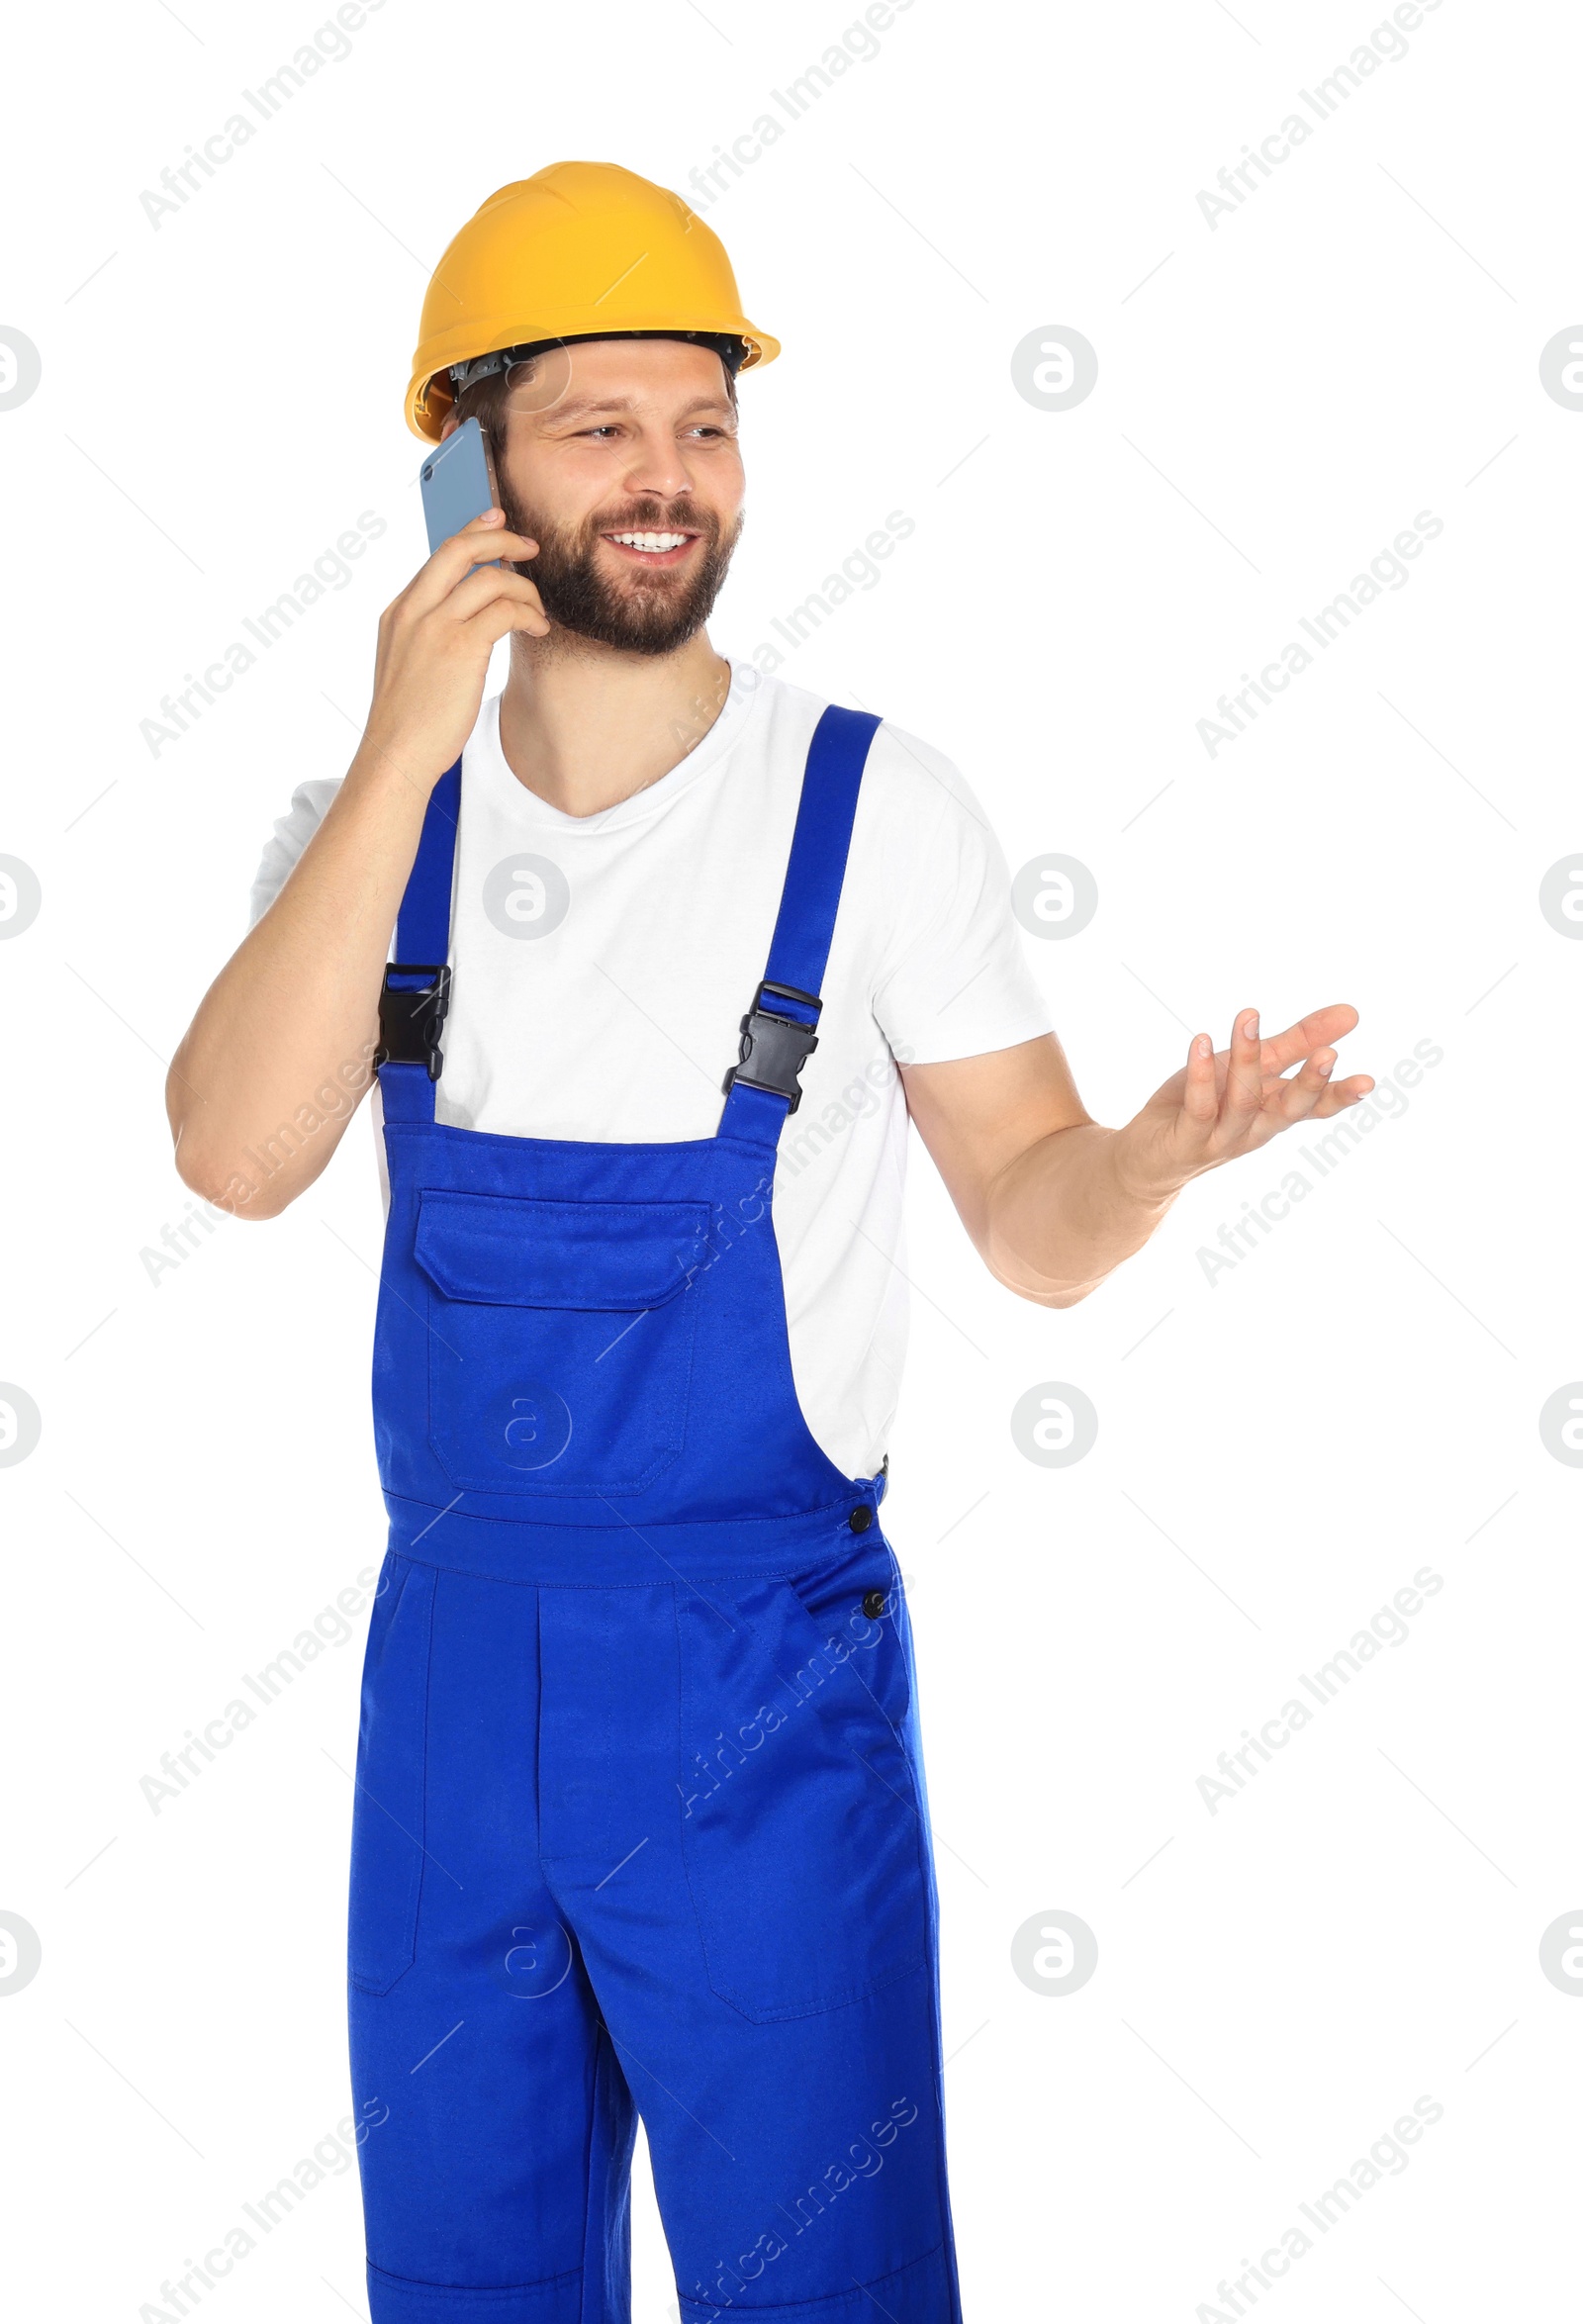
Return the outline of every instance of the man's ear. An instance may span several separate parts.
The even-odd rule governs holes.
[[[459,423],[454,415],[450,414],[445,419],[442,424],[440,440],[443,441],[458,428]]]

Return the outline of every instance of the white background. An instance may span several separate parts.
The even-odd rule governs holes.
[[[742,383],[751,522],[712,634],[747,652],[893,509],[917,531],[786,668],[797,683],[885,711],[964,766],[1016,866],[1059,850],[1094,872],[1098,916],[1071,942],[1029,942],[1090,1110],[1117,1123],[1245,1004],[1272,1029],[1332,998],[1361,1010],[1342,1067],[1386,1079],[1425,1041],[1443,1059],[1323,1180],[1282,1145],[1192,1185],[1147,1250],[1073,1312],[1020,1305],[982,1272],[920,1153],[911,1208],[916,1339],[886,1519],[911,1585],[942,1893],[948,2115],[966,2315],[1189,2319],[1426,2093],[1444,2115],[1259,2302],[1298,2320],[1555,2316],[1574,2304],[1580,2008],[1539,1971],[1540,1933],[1578,1906],[1578,1474],[1540,1441],[1541,1404],[1578,1373],[1573,1000],[1583,957],[1537,910],[1541,875],[1579,845],[1574,656],[1582,418],[1542,392],[1539,349],[1578,320],[1575,17],[1558,6],[1446,4],[1213,232],[1195,200],[1389,16],[1358,6],[1205,0],[1037,12],[920,0],[707,212],[783,359]],[[345,1864],[362,1623],[157,1816],[139,1783],[382,1552],[366,1394],[380,1204],[365,1131],[281,1222],[223,1226],[154,1283],[141,1256],[187,1209],[162,1121],[162,1064],[241,929],[259,848],[299,778],[342,771],[368,697],[375,617],[423,554],[403,396],[426,270],[487,193],[559,157],[616,159],[680,189],[861,13],[722,0],[424,11],[396,0],[157,230],[139,201],[326,21],[305,7],[131,0],[12,28],[6,323],[43,351],[43,385],[0,418],[8,689],[0,843],[43,881],[39,921],[1,951],[9,1105],[1,1368],[43,1411],[40,1448],[3,1473],[8,1826],[0,1905],[39,1931],[41,1973],[3,1998],[13,2311],[129,2322],[346,2114],[342,1972]],[[365,2314],[355,2173],[332,2176],[202,2304],[233,2321]],[[151,756],[140,723],[368,509],[389,528],[362,563],[179,741]],[[1424,510],[1444,531],[1237,743],[1209,758],[1194,725]],[[1444,1586],[1315,1721],[1213,1815],[1197,1783],[1427,1564]],[[1080,1385],[1100,1414],[1095,1448],[1071,1468],[1034,1466],[1011,1441],[1011,1406],[1042,1381]],[[1055,324],[1093,341],[1099,384],[1075,410],[1040,411],[1012,387],[1012,348]],[[1033,1992],[1012,1973],[1014,1932],[1055,1908],[1093,1928],[1099,1967],[1079,1993]],[[1314,1191],[1213,1284],[1197,1254],[1295,1165]],[[634,2315],[661,2324],[675,2296],[641,2182]]]

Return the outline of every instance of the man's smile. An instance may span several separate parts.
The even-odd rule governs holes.
[[[600,537],[615,549],[624,560],[662,567],[674,566],[683,561],[700,535],[693,531],[671,529],[605,531]]]

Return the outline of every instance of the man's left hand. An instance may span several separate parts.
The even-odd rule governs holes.
[[[1186,1068],[1169,1078],[1116,1135],[1115,1165],[1124,1185],[1144,1199],[1168,1199],[1193,1177],[1264,1146],[1279,1133],[1307,1119],[1326,1119],[1359,1102],[1375,1085],[1370,1075],[1352,1075],[1336,1084],[1330,1079],[1338,1059],[1334,1044],[1356,1026],[1359,1013],[1348,1003],[1319,1008],[1275,1036],[1259,1039],[1257,1010],[1244,1011],[1234,1027],[1229,1050],[1214,1051],[1208,1034],[1194,1035]],[[1301,1060],[1300,1069],[1288,1079],[1282,1076]]]

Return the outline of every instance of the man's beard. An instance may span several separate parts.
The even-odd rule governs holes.
[[[656,498],[639,499],[613,515],[604,512],[578,525],[565,528],[534,517],[501,478],[500,493],[508,527],[538,542],[538,554],[512,567],[535,586],[549,620],[571,634],[627,652],[659,657],[685,644],[702,628],[720,592],[741,527],[741,515],[726,534],[714,512],[681,501],[665,506]],[[647,575],[636,565],[626,581],[599,567],[601,537],[608,532],[687,530],[698,535],[684,567],[661,568]]]

